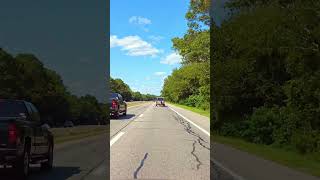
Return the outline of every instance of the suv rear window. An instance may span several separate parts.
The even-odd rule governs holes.
[[[19,117],[24,115],[25,116],[27,115],[27,111],[25,105],[23,101],[16,101],[4,100],[0,100],[0,117]]]
[[[109,97],[109,101],[110,100],[114,99],[118,97],[118,94],[116,93],[110,93]]]

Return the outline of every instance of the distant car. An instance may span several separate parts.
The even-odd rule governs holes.
[[[118,93],[110,93],[109,100],[110,112],[110,116],[114,117],[115,118],[119,118],[119,116],[121,113],[125,116],[127,113],[127,103],[124,101],[122,96]]]
[[[165,106],[165,102],[163,97],[160,97],[156,98],[156,106]]]
[[[72,121],[67,121],[64,123],[64,127],[73,127],[74,125]]]
[[[0,99],[0,165],[11,165],[14,169],[17,175],[23,179],[27,178],[29,171],[29,164],[41,164],[41,169],[51,169],[53,164],[53,158],[54,138],[52,133],[47,129],[48,125],[43,121],[40,118],[39,112],[32,103],[20,100],[14,100]]]

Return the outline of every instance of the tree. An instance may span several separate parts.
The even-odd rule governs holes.
[[[116,79],[110,78],[110,86],[111,92],[118,93],[122,95],[124,99],[124,100],[128,101],[132,99],[132,92],[129,86],[126,84],[120,79]]]

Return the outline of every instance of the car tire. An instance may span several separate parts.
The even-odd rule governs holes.
[[[117,112],[114,114],[114,118],[117,119],[119,118],[119,112]]]
[[[30,155],[30,150],[29,145],[26,145],[24,149],[23,155],[20,157],[16,163],[15,167],[16,173],[19,179],[27,179],[27,178],[29,174]]]
[[[49,170],[52,169],[53,165],[53,143],[50,143],[48,152],[47,156],[47,160],[49,160],[43,163],[41,163],[41,169]]]

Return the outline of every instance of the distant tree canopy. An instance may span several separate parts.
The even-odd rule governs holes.
[[[189,9],[185,16],[188,22],[189,29],[183,37],[176,37],[172,39],[173,49],[182,56],[182,66],[179,68],[174,70],[172,74],[165,79],[162,91],[162,95],[168,100],[177,103],[183,104],[208,110],[210,107],[210,30],[209,32],[210,18],[209,13],[210,1],[202,0],[191,0]]]
[[[320,1],[284,0],[231,0],[227,6],[233,11],[229,19],[225,20],[219,27],[212,24],[211,31],[212,44],[211,49],[212,56],[211,69],[211,83],[213,83],[211,91],[213,111],[213,127],[219,134],[241,137],[251,142],[265,144],[277,144],[281,146],[291,146],[303,153],[320,151],[320,70]]]
[[[118,93],[122,95],[124,99],[124,100],[128,101],[132,100],[137,101],[147,101],[155,99],[156,96],[155,95],[147,94],[142,94],[139,92],[135,92],[130,89],[129,85],[128,85],[122,80],[118,78],[119,79],[115,79],[111,77],[110,78],[110,86],[111,92]]]
[[[36,105],[41,115],[42,119],[46,119],[52,125],[60,125],[67,120],[72,120],[76,123],[81,124],[85,123],[88,124],[92,124],[97,123],[97,119],[101,121],[102,119],[106,120],[107,112],[103,112],[95,97],[87,95],[79,98],[71,94],[64,85],[62,79],[56,72],[45,67],[38,58],[31,54],[19,54],[14,57],[0,48],[0,98],[13,99],[20,99],[29,101]]]

